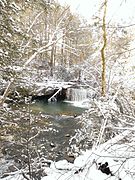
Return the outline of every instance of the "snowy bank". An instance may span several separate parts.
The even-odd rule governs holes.
[[[134,138],[132,138],[130,143],[126,144],[127,143],[121,144],[120,141],[131,134],[131,131],[126,130],[128,131],[125,131],[121,134],[113,138],[107,142],[101,145],[97,146],[90,150],[85,151],[87,152],[82,152],[82,154],[76,158],[73,164],[68,162],[67,160],[63,160],[56,162],[52,162],[50,166],[51,167],[45,167],[44,171],[45,171],[46,176],[42,177],[41,180],[100,180],[108,180],[106,179],[113,180],[131,180],[135,179],[135,145]],[[24,180],[25,178],[21,175],[22,171],[19,171],[7,177],[1,179],[3,180]],[[103,168],[105,164],[106,166],[107,167]]]
[[[135,153],[134,151],[135,143],[127,144],[116,144],[114,143],[122,139],[126,136],[130,134],[130,132],[126,130],[123,134],[119,135],[106,143],[100,146],[96,149],[90,150],[88,150],[81,155],[75,159],[74,164],[70,164],[65,160],[57,162],[52,164],[51,167],[46,169],[46,173],[49,175],[43,178],[41,179],[43,180],[74,180],[103,180],[107,179],[112,180],[131,180],[135,179]],[[106,169],[107,172],[104,172],[104,170],[100,168],[100,167],[106,163],[107,161],[108,165]],[[107,171],[109,170],[110,172]]]

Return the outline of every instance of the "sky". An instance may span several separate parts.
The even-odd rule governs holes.
[[[135,0],[108,0],[108,12],[107,10],[108,21],[119,22],[135,23],[135,21],[133,17],[135,17]],[[86,18],[89,22],[92,16],[93,15],[97,13],[95,12],[98,12],[100,5],[101,2],[104,2],[100,0],[57,0],[63,5],[67,5],[68,3],[71,7],[71,11],[79,14],[85,18]]]

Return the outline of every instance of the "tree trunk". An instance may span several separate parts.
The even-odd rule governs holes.
[[[106,95],[106,64],[105,53],[105,49],[107,45],[106,28],[106,19],[107,5],[107,0],[105,0],[104,5],[104,9],[103,22],[102,26],[103,34],[103,46],[101,50],[101,54],[102,68],[101,84],[101,95],[104,96]]]
[[[9,93],[11,87],[14,82],[15,79],[14,78],[12,79],[11,80],[7,86],[4,92],[4,93],[0,98],[0,106],[3,105],[3,104],[5,101]]]
[[[50,59],[51,57],[50,66],[51,70],[50,75],[53,76],[53,72],[54,60],[54,45],[53,43],[51,52],[51,56]]]

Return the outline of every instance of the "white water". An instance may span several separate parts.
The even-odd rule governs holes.
[[[82,101],[87,99],[87,90],[82,88],[76,89],[78,88],[69,88],[67,92],[67,100],[74,101],[79,101],[77,102]]]
[[[67,101],[71,103],[73,103],[74,106],[83,107],[88,108],[89,104],[88,95],[88,90],[83,88],[78,88],[80,89],[74,88],[69,88],[67,91]]]

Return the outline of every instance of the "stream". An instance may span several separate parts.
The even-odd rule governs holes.
[[[69,140],[75,135],[76,131],[82,127],[79,114],[80,115],[87,109],[74,106],[72,103],[64,102],[56,102],[46,103],[42,101],[36,101],[38,102],[28,104],[24,104],[12,107],[8,114],[5,114],[5,120],[7,123],[8,127],[6,136],[12,140],[1,141],[1,146],[3,146],[2,153],[6,155],[7,159],[20,159],[22,162],[27,153],[27,141],[32,138],[30,142],[31,157],[35,158],[38,151],[39,156],[43,156],[47,159],[54,160],[52,161],[57,161],[65,158],[68,154],[72,152],[72,146],[76,143]]]
[[[71,103],[67,102],[54,102],[46,103],[38,101],[38,102],[35,103],[31,105],[31,109],[35,112],[40,112],[46,114],[55,115],[53,116],[58,115],[65,115],[70,116],[81,115],[84,111],[87,108],[83,108],[75,106]]]
[[[34,104],[32,104],[30,108],[31,108],[33,113],[41,113],[41,116],[44,117],[42,121],[46,122],[47,126],[47,130],[46,127],[43,132],[40,135],[38,139],[40,146],[42,143],[42,149],[45,149],[42,152],[46,158],[57,161],[58,160],[66,158],[66,157],[69,152],[71,153],[71,144],[69,141],[75,134],[77,129],[80,129],[81,127],[80,119],[78,117],[87,109],[74,106],[70,103],[66,102],[57,102],[49,103],[37,102]]]
[[[81,129],[82,125],[80,115],[87,109],[75,106],[71,103],[62,101],[60,102],[54,102],[46,103],[42,101],[37,101],[29,104],[16,104],[11,107],[4,117],[4,122],[8,122],[3,126],[3,131],[5,134],[5,128],[4,126],[8,125],[5,136],[9,138],[1,141],[1,151],[3,155],[0,160],[0,175],[2,176],[3,172],[10,171],[9,169],[15,166],[20,169],[25,167],[26,164],[28,164],[28,159],[43,158],[54,161],[58,161],[64,159],[70,162],[74,161],[75,153],[74,148],[76,145],[76,138],[73,138],[77,131]],[[11,171],[16,171],[13,168]]]

